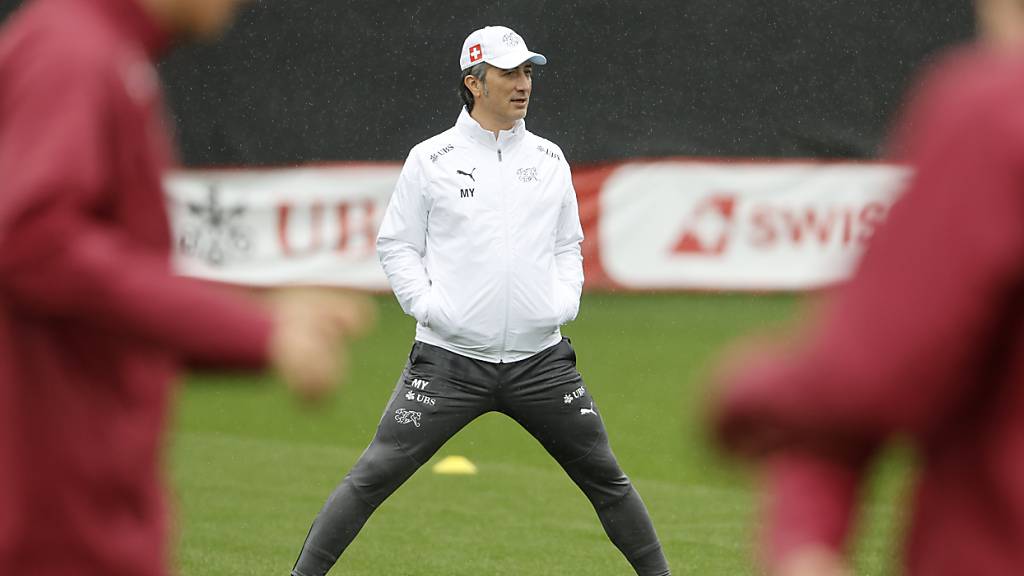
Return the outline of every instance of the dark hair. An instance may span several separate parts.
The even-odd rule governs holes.
[[[475,102],[474,96],[465,84],[465,79],[470,76],[477,78],[485,87],[486,81],[485,77],[487,68],[486,63],[482,62],[464,70],[461,75],[459,81],[458,93],[468,112],[472,112]]]

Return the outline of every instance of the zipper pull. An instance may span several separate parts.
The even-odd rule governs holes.
[[[500,149],[498,149],[497,152],[499,162],[503,161],[502,160],[502,153]]]

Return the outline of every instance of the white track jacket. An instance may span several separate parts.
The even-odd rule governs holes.
[[[524,120],[496,136],[483,128],[464,109],[454,127],[413,147],[403,168],[378,235],[377,248],[381,264],[404,311],[418,320],[416,339],[471,358],[491,362],[511,362],[525,359],[561,341],[560,326],[576,318],[583,282],[581,244],[583,237],[570,169],[558,146],[526,130]]]

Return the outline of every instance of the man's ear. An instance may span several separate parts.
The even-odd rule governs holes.
[[[482,91],[481,89],[479,80],[475,76],[471,75],[467,75],[463,80],[464,84],[471,94],[476,98],[480,97]]]
[[[485,90],[485,84],[486,76],[488,71],[485,69],[482,79],[468,74],[463,80],[464,84],[467,88],[473,94],[474,98],[479,99],[483,94]],[[489,69],[489,64],[485,66]]]

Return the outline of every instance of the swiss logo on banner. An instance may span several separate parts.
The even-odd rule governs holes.
[[[902,166],[795,162],[761,163],[724,163],[685,161],[627,163],[615,169],[600,186],[600,219],[596,227],[601,268],[614,285],[631,289],[790,290],[821,287],[835,283],[849,274],[870,238],[885,219],[909,172]]]
[[[480,61],[482,58],[482,49],[480,44],[476,44],[469,48],[470,63],[474,63]]]
[[[737,197],[732,194],[716,194],[707,197],[696,206],[684,225],[683,232],[671,251],[678,255],[718,256],[725,252],[731,239],[736,210]]]

